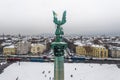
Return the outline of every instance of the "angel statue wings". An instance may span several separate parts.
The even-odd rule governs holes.
[[[57,26],[57,28],[55,34],[58,35],[64,35],[63,28],[60,26],[66,23],[66,11],[63,12],[62,20],[58,20],[57,15],[54,10],[53,12],[54,20],[53,21]]]

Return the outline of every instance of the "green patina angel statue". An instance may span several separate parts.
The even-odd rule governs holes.
[[[54,20],[53,21],[57,26],[57,28],[55,34],[58,35],[64,35],[63,28],[60,26],[66,23],[66,11],[63,12],[62,20],[58,20],[57,18],[57,14],[53,11]]]

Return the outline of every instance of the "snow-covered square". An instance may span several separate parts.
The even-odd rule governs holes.
[[[65,63],[64,65],[65,73],[64,71],[65,75],[65,80],[120,80],[120,69],[114,64],[99,64],[83,63]],[[54,80],[54,63],[47,63],[31,62],[18,62],[14,63],[6,68],[2,74],[0,74],[0,80]]]

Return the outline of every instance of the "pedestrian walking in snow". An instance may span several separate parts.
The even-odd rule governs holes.
[[[73,77],[72,73],[70,76]]]
[[[49,80],[51,80],[51,77],[49,77]]]
[[[76,68],[75,69],[76,71]]]
[[[19,67],[20,65],[20,60],[19,62]]]
[[[50,71],[47,72],[50,73]]]
[[[18,80],[18,77],[15,79]]]
[[[46,71],[41,72],[44,74],[45,72]]]
[[[44,76],[47,77],[47,75]]]

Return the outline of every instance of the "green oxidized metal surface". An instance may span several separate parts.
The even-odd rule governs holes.
[[[59,56],[61,57],[55,57],[54,68],[54,80],[64,80],[64,56]]]
[[[64,49],[66,49],[67,45],[65,42],[53,42],[51,46],[54,52],[54,55],[58,57],[63,56],[64,56]]]
[[[57,26],[55,33],[56,37],[55,42],[54,41],[51,45],[52,50],[53,48],[55,58],[54,65],[54,80],[64,80],[64,50],[66,49],[67,45],[66,43],[62,41],[62,35],[64,35],[63,28],[62,29],[61,25],[65,24],[66,20],[66,11],[64,11],[62,19],[62,21],[58,20],[57,17],[56,13],[53,11],[54,20],[53,21]]]

